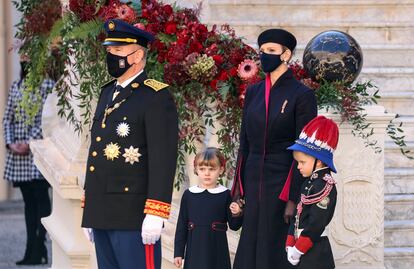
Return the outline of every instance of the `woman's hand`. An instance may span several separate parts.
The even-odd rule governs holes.
[[[25,156],[23,155],[28,155],[30,151],[29,144],[17,143],[11,143],[13,144],[9,144],[9,148],[12,152],[13,154],[20,155]]]
[[[239,204],[235,202],[232,202],[229,207],[231,212],[233,216],[239,216],[241,214],[242,210]]]
[[[175,257],[174,259],[174,263],[177,268],[181,268],[182,266],[182,257]]]
[[[290,219],[293,217],[296,204],[293,201],[289,200],[286,205],[285,209],[284,216],[285,223],[289,224]]]

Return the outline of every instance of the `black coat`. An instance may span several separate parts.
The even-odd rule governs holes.
[[[210,193],[207,189],[199,193],[193,193],[186,189],[182,198],[175,236],[174,257],[181,257],[185,258],[184,269],[230,269],[231,267],[226,232],[228,224],[232,230],[236,230],[240,228],[241,224],[241,217],[232,217],[229,208],[231,201],[230,191],[226,190],[220,193]]]
[[[286,202],[279,199],[290,169],[294,164],[293,175],[290,187],[289,200],[298,201],[300,186],[303,180],[293,161],[293,154],[285,148],[293,144],[306,124],[317,115],[317,107],[314,92],[296,80],[293,76],[292,71],[287,70],[272,87],[270,95],[268,123],[266,129],[265,95],[265,80],[249,87],[246,94],[240,137],[240,145],[237,171],[232,192],[235,199],[243,195],[246,203],[242,230],[234,264],[234,269],[262,269],[291,268],[286,258],[285,242],[289,225],[285,223],[283,218]]]
[[[296,247],[306,253],[301,258],[297,268],[304,269],[312,269],[316,268],[321,269],[333,269],[335,266],[333,255],[327,234],[323,233],[325,229],[333,218],[337,199],[337,191],[334,184],[327,197],[318,202],[304,206],[300,215],[298,229],[302,230],[299,238],[296,238]],[[325,176],[331,178],[329,167],[328,168],[315,172],[314,175],[304,182],[301,188],[301,194],[308,196],[320,193],[328,183],[324,179]],[[289,235],[295,237],[295,224],[293,221],[289,229]],[[297,215],[297,210],[294,214]]]
[[[85,204],[82,223],[83,227],[102,229],[131,230],[140,230],[145,213],[144,212],[168,218],[177,158],[178,121],[175,103],[165,84],[160,83],[153,80],[148,80],[145,71],[136,78],[111,101],[113,93],[115,82],[109,83],[103,87],[97,106],[90,135],[91,141],[88,158],[85,185]],[[106,153],[109,157],[105,156],[105,151],[111,143],[119,147],[119,152],[112,160],[110,152]],[[139,161],[128,160],[124,155],[127,150],[134,151]],[[105,110],[107,106],[115,109],[107,116],[104,122]],[[120,132],[119,127],[121,123],[124,127],[129,125],[129,132]]]

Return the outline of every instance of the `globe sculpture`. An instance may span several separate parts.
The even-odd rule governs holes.
[[[339,81],[345,83],[352,83],[357,77],[362,69],[363,61],[362,51],[359,45],[353,37],[343,32],[331,30],[319,34],[310,40],[305,49],[303,56],[303,62],[304,68],[313,79],[319,82],[323,80],[330,82]]]

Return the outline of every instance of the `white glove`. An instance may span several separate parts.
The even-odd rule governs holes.
[[[142,225],[142,231],[141,235],[142,237],[142,241],[144,245],[149,244],[155,244],[160,238],[164,222],[164,219],[158,216],[147,214],[144,219]]]
[[[82,228],[84,234],[88,241],[91,241],[89,242],[94,243],[94,239],[93,230],[92,228]]]
[[[299,251],[296,247],[288,247],[287,249],[288,253],[287,254],[288,260],[291,264],[295,266],[296,265],[299,263],[300,259],[303,254],[303,253]]]

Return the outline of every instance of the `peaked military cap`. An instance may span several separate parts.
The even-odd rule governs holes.
[[[293,34],[285,30],[281,29],[268,29],[261,33],[258,38],[258,43],[259,47],[263,44],[268,43],[270,42],[279,44],[286,47],[291,51],[293,51],[297,45],[297,41]]]
[[[118,19],[112,19],[105,22],[104,26],[106,33],[107,31],[107,36],[103,43],[104,46],[113,45],[111,46],[116,46],[133,44],[137,44],[147,48],[148,43],[154,40],[154,36],[150,33],[144,30],[138,28],[128,23]]]

